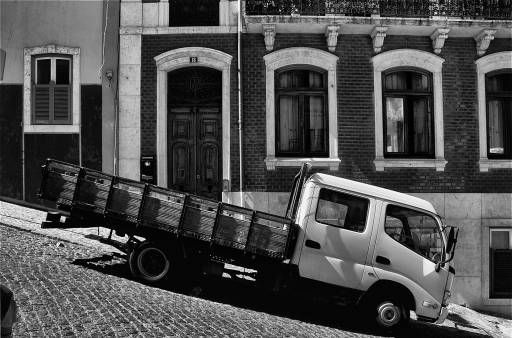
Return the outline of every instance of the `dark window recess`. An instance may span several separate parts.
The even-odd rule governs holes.
[[[327,104],[327,94],[325,82],[325,73],[314,70],[302,69],[277,71],[276,82],[276,155],[281,156],[307,156],[326,157],[328,153],[327,139],[328,135],[327,124],[328,119]]]
[[[489,159],[512,159],[512,73],[508,72],[506,73],[493,73],[486,77],[486,98],[487,120],[487,150]]]
[[[512,250],[502,249],[490,249],[490,264],[492,268],[491,274],[491,298],[512,298]]]
[[[64,56],[56,56],[46,55],[38,58],[34,58],[33,65],[34,70],[33,74],[32,97],[32,124],[72,124],[71,112],[72,59]]]
[[[172,27],[197,26],[219,26],[219,0],[169,0],[169,26]]]
[[[430,74],[412,70],[386,72],[383,77],[383,105],[384,133],[385,137],[384,148],[385,157],[392,158],[434,158],[434,117],[432,93],[432,80]]]

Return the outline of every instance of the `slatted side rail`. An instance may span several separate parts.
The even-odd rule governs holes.
[[[222,204],[218,216],[217,224],[212,238],[212,242],[218,244],[244,250],[246,245],[252,218],[253,210],[237,206],[226,204]]]
[[[70,205],[72,204],[75,188],[77,183],[78,175],[80,168],[79,166],[50,159],[48,159],[44,168],[43,177],[38,197],[44,199],[55,201],[59,204]]]
[[[142,225],[164,230],[173,233],[178,233],[181,215],[184,207],[186,194],[180,192],[151,185],[148,185],[145,195],[144,203],[140,218],[140,224]]]
[[[121,220],[127,221],[133,223],[137,223],[141,206],[145,184],[140,182],[122,178],[114,177],[109,193],[109,197],[106,208],[105,213],[107,216]]]
[[[210,241],[212,236],[215,224],[217,213],[219,206],[219,202],[191,195],[188,195],[187,201],[186,201],[184,213],[181,225],[180,234],[187,237],[195,238],[207,241]]]
[[[103,215],[105,212],[110,188],[113,180],[113,176],[94,170],[83,168],[79,176],[73,203],[73,212],[81,211],[85,211]]]
[[[292,229],[292,222],[290,219],[256,211],[253,222],[245,250],[249,252],[273,258],[284,259],[286,255],[289,246]]]

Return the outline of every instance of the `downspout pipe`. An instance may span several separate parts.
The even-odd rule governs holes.
[[[243,0],[238,0],[238,20],[237,24],[238,46],[238,108],[238,120],[239,142],[239,180],[240,202],[240,206],[244,206],[243,166],[243,108],[242,97],[243,99],[242,90],[242,6]]]

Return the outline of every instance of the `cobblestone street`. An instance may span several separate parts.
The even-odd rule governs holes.
[[[5,225],[8,217],[3,214],[1,229],[0,283],[8,286],[14,292],[20,311],[20,321],[14,326],[14,337],[313,337],[374,337],[374,333],[348,308],[328,306],[308,303],[301,300],[278,299],[271,294],[241,286],[215,282],[201,284],[203,291],[197,298],[188,295],[195,283],[182,283],[164,289],[145,286],[133,280],[123,253],[101,245],[93,246],[45,236],[17,226]],[[405,337],[507,337],[474,322],[469,322],[457,314],[452,314],[443,326],[420,323],[413,320]]]

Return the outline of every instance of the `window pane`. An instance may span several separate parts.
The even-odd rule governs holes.
[[[280,96],[279,101],[279,132],[278,137],[279,151],[288,152],[299,152],[299,133],[298,126],[299,122],[298,113],[298,96]]]
[[[385,75],[385,89],[388,90],[401,90],[406,89],[406,73],[404,72],[396,72],[389,74]]]
[[[404,105],[403,98],[395,98],[388,97],[386,100],[386,124],[387,130],[386,149],[388,153],[395,152],[399,153],[404,151],[404,139],[405,135],[404,130]]]
[[[486,89],[488,93],[491,92],[512,92],[512,74],[510,73],[504,73],[488,77],[486,83]]]
[[[290,70],[279,74],[279,88],[304,88],[308,87],[315,88],[323,88],[323,74],[315,71],[309,70]]]
[[[414,153],[430,153],[431,147],[431,142],[430,142],[432,133],[431,128],[431,116],[429,108],[429,103],[427,99],[413,100],[414,143]]]
[[[60,59],[56,59],[56,84],[69,84],[70,82],[70,60]]]
[[[314,152],[319,152],[325,150],[325,139],[324,116],[324,102],[323,97],[306,96],[304,99],[305,101],[305,114],[309,127],[309,141],[307,144],[307,150]]]
[[[491,241],[490,245],[491,249],[512,249],[510,246],[510,231],[506,230],[507,231],[498,231],[494,230],[492,231],[491,232]]]
[[[501,101],[497,100],[488,100],[488,128],[489,150],[490,154],[504,154],[505,151],[504,146],[504,135],[503,106]]]
[[[411,72],[411,89],[414,90],[429,90],[429,85],[428,78],[427,76],[420,73]]]
[[[40,59],[42,60],[37,60],[36,66],[37,70],[37,75],[36,84],[49,84],[51,80],[51,60],[49,59]]]
[[[421,255],[433,261],[442,261],[444,243],[439,226],[434,217],[424,213],[414,210],[396,206],[388,206],[386,213],[386,220],[385,231],[395,240]]]
[[[313,71],[309,71],[309,87],[316,88],[322,88],[323,86],[323,74]]]
[[[364,231],[365,227],[369,202],[366,199],[326,189],[321,189],[319,199],[316,215],[316,220],[322,223],[343,228],[349,230],[360,232]]]

